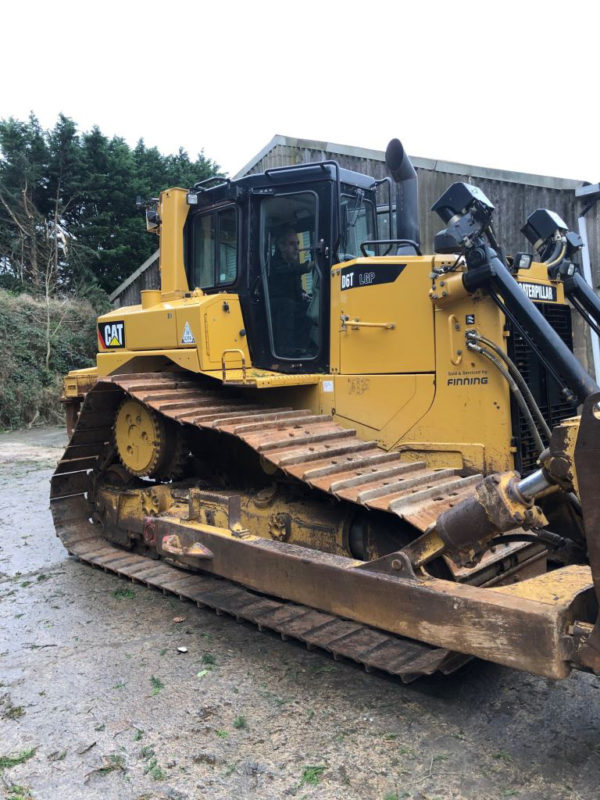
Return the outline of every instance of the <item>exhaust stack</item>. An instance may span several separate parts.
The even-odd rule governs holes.
[[[396,138],[390,141],[387,147],[385,156],[386,164],[396,184],[396,238],[403,241],[398,246],[397,253],[418,252],[420,241],[417,175],[411,162],[400,141]]]

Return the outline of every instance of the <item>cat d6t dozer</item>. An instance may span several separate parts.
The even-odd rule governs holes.
[[[68,551],[83,561],[209,607],[407,680],[439,670],[447,674],[474,656],[553,678],[563,678],[574,668],[600,673],[600,506],[595,502],[600,448],[600,392],[553,325],[552,298],[540,296],[541,312],[507,269],[491,228],[493,204],[472,185],[454,184],[433,206],[447,227],[436,237],[436,255],[420,253],[415,172],[397,139],[386,153],[396,192],[396,238],[378,239],[376,193],[388,189],[391,224],[393,181],[376,181],[327,161],[271,170],[237,180],[215,177],[188,190],[170,189],[146,207],[147,227],[160,235],[161,289],[143,290],[141,305],[119,308],[99,318],[97,367],[68,374],[64,393],[70,442],[52,480],[51,506],[57,530]],[[524,352],[533,358],[545,388],[544,398],[519,372]]]

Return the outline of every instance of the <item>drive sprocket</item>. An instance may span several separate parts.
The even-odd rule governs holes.
[[[144,404],[132,398],[125,398],[121,403],[116,414],[114,426],[114,439],[117,452],[124,467],[132,475],[139,477],[149,477],[169,480],[180,477],[183,458],[183,444],[180,426],[173,424]]]

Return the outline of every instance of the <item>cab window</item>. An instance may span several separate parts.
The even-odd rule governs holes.
[[[192,221],[190,280],[190,286],[205,289],[232,284],[237,278],[237,213],[234,206],[214,212],[195,216]]]
[[[375,209],[373,203],[365,199],[362,192],[358,190],[355,194],[343,194],[341,200],[341,211],[342,233],[340,241],[339,256],[340,261],[350,260],[362,256],[360,244],[377,239],[375,220]],[[377,255],[374,245],[370,248],[367,244],[366,251],[367,255]]]

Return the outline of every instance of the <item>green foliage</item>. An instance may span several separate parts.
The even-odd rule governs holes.
[[[130,588],[119,588],[113,592],[113,596],[118,599],[133,599],[135,596],[135,591]]]
[[[6,800],[34,800],[28,787],[24,787],[20,785],[15,784],[11,784],[6,786]]]
[[[104,775],[116,771],[125,772],[125,760],[123,755],[119,754],[111,754],[104,757],[104,764],[94,772]]]
[[[151,676],[152,696],[157,695],[164,687],[164,683],[158,678],[154,676]]]
[[[47,304],[28,295],[16,296],[0,289],[0,354],[0,428],[16,428],[36,422],[62,422],[62,412],[59,400],[62,388],[62,376],[71,369],[92,366],[95,362],[96,342],[95,323],[96,313],[89,303],[70,300],[50,300]],[[48,355],[48,332],[50,351]]]
[[[146,233],[144,218],[135,208],[136,197],[148,199],[173,185],[187,187],[217,172],[217,166],[200,152],[194,161],[182,148],[176,155],[163,156],[156,148],[147,148],[141,139],[133,150],[121,137],[107,138],[96,126],[89,132],[79,133],[75,122],[61,114],[53,130],[43,130],[33,114],[26,122],[12,118],[0,120],[0,287],[15,291],[27,291],[40,294],[82,290],[83,286],[111,292],[156,249],[156,239]]]
[[[306,784],[309,785],[319,785],[322,774],[326,769],[326,765],[316,765],[314,766],[307,766],[304,768],[300,783],[301,786]]]
[[[20,764],[24,763],[35,755],[37,748],[31,748],[33,749],[21,751],[18,756],[0,756],[0,768],[10,768]]]
[[[144,775],[149,774],[153,780],[157,781],[161,781],[166,779],[167,775],[166,774],[159,765],[156,759],[151,759],[146,765],[144,769]]]

